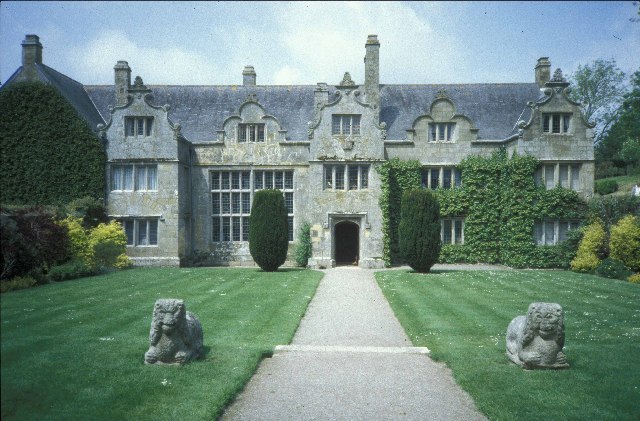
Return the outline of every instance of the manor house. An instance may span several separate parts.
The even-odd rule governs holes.
[[[210,264],[233,265],[253,263],[248,246],[249,218],[253,195],[260,189],[281,189],[288,210],[290,253],[300,224],[310,222],[313,251],[310,266],[329,267],[339,264],[356,264],[362,267],[383,267],[382,213],[380,208],[381,182],[377,168],[388,159],[419,160],[422,165],[422,185],[429,189],[452,189],[464,182],[456,166],[469,155],[489,155],[497,149],[532,155],[541,162],[535,178],[548,189],[560,186],[578,191],[585,199],[593,195],[594,165],[592,125],[585,121],[578,104],[568,98],[568,84],[558,69],[551,78],[551,64],[546,56],[532,64],[531,83],[479,84],[385,84],[380,82],[380,42],[374,34],[365,40],[365,75],[346,74],[335,84],[276,86],[260,85],[254,67],[246,66],[238,76],[238,85],[185,86],[145,84],[140,76],[132,78],[132,70],[126,60],[115,63],[113,85],[84,85],[43,64],[39,37],[28,34],[22,44],[23,64],[6,83],[37,78],[56,87],[103,140],[108,155],[106,200],[110,216],[122,222],[128,239],[128,254],[139,265],[178,265],[181,259],[196,255]],[[539,244],[554,244],[563,238],[570,223],[559,221],[539,221],[532,235]],[[464,216],[441,220],[443,244],[464,244]]]

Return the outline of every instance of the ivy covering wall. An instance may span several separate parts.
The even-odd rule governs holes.
[[[521,156],[514,154],[510,159],[503,148],[488,157],[473,156],[465,158],[459,166],[462,172],[462,186],[452,189],[439,189],[434,192],[439,201],[441,218],[464,217],[464,245],[443,245],[440,254],[440,262],[445,263],[500,263],[514,267],[567,267],[569,260],[563,247],[559,245],[547,246],[536,246],[534,235],[534,223],[545,219],[564,220],[585,219],[587,210],[586,204],[575,191],[559,188],[548,190],[535,185],[534,176],[539,161],[530,156]],[[387,265],[399,262],[397,243],[397,228],[402,191],[420,187],[421,167],[419,162],[393,159],[384,163],[380,168],[383,190],[380,202],[383,214],[384,256]]]
[[[9,85],[0,90],[0,204],[63,204],[82,197],[102,198],[104,194],[106,153],[101,142],[75,110],[54,87],[40,82],[24,82]]]

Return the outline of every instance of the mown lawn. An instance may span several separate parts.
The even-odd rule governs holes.
[[[2,294],[1,301],[1,419],[6,420],[108,420],[116,419],[157,420],[214,420],[251,376],[263,356],[270,353],[275,345],[289,343],[322,276],[320,272],[288,269],[267,273],[254,269],[197,268],[189,269],[164,269],[131,270]],[[144,365],[143,357],[149,346],[148,337],[154,302],[158,298],[180,298],[185,300],[187,310],[196,314],[202,323],[204,334],[205,358],[182,367]]]
[[[376,272],[378,282],[398,318],[415,345],[429,347],[433,359],[445,362],[451,368],[458,383],[471,394],[480,410],[493,420],[640,420],[640,285],[563,271],[443,271],[422,275],[403,270]],[[505,335],[508,324],[515,316],[526,314],[528,305],[535,301],[560,303],[565,311],[566,355],[571,367],[565,370],[543,370],[525,371],[509,361],[505,354]]]

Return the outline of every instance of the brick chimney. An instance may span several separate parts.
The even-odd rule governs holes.
[[[43,47],[37,35],[29,34],[31,35],[26,35],[25,39],[22,43],[22,63],[25,80],[38,80],[36,66],[36,64],[42,64],[42,51]]]
[[[245,66],[242,73],[243,77],[243,86],[255,86],[256,84],[256,73],[253,66],[249,65]]]
[[[127,61],[120,60],[114,67],[115,79],[116,102],[116,106],[126,105],[128,101],[128,90],[131,86],[131,70],[129,66]]]
[[[548,57],[539,58],[535,67],[535,82],[540,88],[544,88],[545,84],[550,81],[550,73],[551,63]]]
[[[364,60],[365,64],[365,81],[364,86],[367,102],[379,108],[380,104],[379,95],[379,54],[380,44],[376,35],[369,35],[365,45],[366,53]]]

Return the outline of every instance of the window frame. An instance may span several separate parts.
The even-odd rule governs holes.
[[[160,238],[159,219],[158,217],[128,217],[124,218],[118,218],[116,219],[122,226],[127,238],[126,247],[141,247],[145,248],[154,247],[158,247]],[[144,235],[145,241],[141,241],[142,230],[144,230]]]
[[[421,168],[421,187],[426,189],[435,190],[440,188],[443,189],[450,189],[462,187],[462,170],[454,166],[426,166]],[[449,177],[444,177],[448,171]],[[445,182],[449,179],[448,183]]]
[[[568,231],[577,229],[582,225],[583,221],[576,219],[542,219],[534,221],[533,240],[536,246],[556,246],[566,239],[566,234]],[[547,237],[549,232],[548,229],[551,226],[553,238],[549,240]],[[561,229],[561,224],[567,224],[566,230]]]
[[[455,122],[429,122],[427,129],[427,139],[429,143],[451,143],[455,142],[456,124]]]
[[[154,116],[124,116],[124,127],[125,137],[131,138],[146,137],[150,137],[154,135]]]
[[[288,213],[288,225],[293,224],[294,216],[295,196],[294,169],[257,169],[235,168],[221,168],[209,171],[211,202],[212,229],[210,238],[213,243],[239,243],[248,242],[250,229],[249,218],[255,192],[265,189],[276,189],[282,191]],[[293,241],[294,233],[291,229],[288,235],[289,243]]]
[[[464,245],[464,225],[465,217],[452,217],[450,218],[441,218],[440,221],[441,229],[440,233],[441,245]],[[458,236],[457,228],[459,227],[460,231]],[[449,231],[448,236],[446,231]]]
[[[266,140],[266,136],[267,128],[265,123],[238,123],[237,128],[237,135],[236,139],[238,143],[264,143]]]
[[[553,112],[555,113],[542,113],[542,132],[551,135],[565,135],[572,134],[572,129],[573,117],[572,113]]]
[[[158,165],[145,163],[114,163],[110,165],[109,183],[110,185],[110,192],[114,193],[131,192],[157,192],[159,184],[158,181]],[[144,174],[144,182],[141,187],[139,178],[142,171]],[[127,175],[127,169],[131,172]],[[121,179],[120,183],[116,180]],[[149,178],[152,173],[152,179]],[[121,186],[116,185],[121,183]]]
[[[323,190],[332,191],[360,191],[369,189],[369,180],[370,164],[353,164],[336,163],[332,164],[325,164],[323,167]]]
[[[534,173],[534,181],[537,187],[543,187],[547,190],[560,187],[578,192],[583,192],[583,184],[581,183],[582,163],[579,162],[541,161]],[[566,178],[562,177],[566,169]]]
[[[362,114],[332,114],[331,127],[331,132],[332,136],[361,136],[361,124]]]

